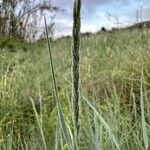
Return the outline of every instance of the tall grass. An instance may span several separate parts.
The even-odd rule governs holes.
[[[81,37],[81,53],[80,57],[82,61],[80,61],[80,86],[82,87],[80,91],[80,135],[80,142],[77,146],[82,150],[114,150],[118,149],[125,150],[149,150],[150,126],[150,67],[150,34],[143,34],[142,42],[138,30],[131,31],[125,30],[120,30],[112,33],[108,32],[104,33],[99,33],[89,36]],[[47,36],[49,44],[44,41],[35,43],[25,52],[18,47],[15,54],[6,49],[0,49],[0,150],[13,150],[17,149],[22,150],[30,149],[35,150],[53,149],[58,150],[75,149],[74,144],[76,143],[73,132],[75,128],[73,123],[72,118],[74,112],[71,104],[72,96],[71,90],[72,88],[72,82],[71,61],[72,63],[70,46],[72,42],[72,38],[63,38],[51,42]],[[43,103],[39,104],[42,110],[38,115],[35,101],[39,100]]]
[[[120,148],[119,144],[116,139],[113,133],[111,128],[110,128],[106,122],[100,114],[96,109],[95,107],[91,105],[85,97],[83,97],[83,98],[87,104],[94,112],[94,113],[96,116],[100,121],[106,130],[109,134],[110,135],[110,139],[113,141],[116,146],[116,149],[119,150],[120,150]],[[96,126],[95,130],[97,131],[98,129],[97,122],[96,124],[95,128]],[[97,147],[99,145],[97,141],[96,146]],[[94,148],[96,149],[100,148],[98,147],[99,148]]]
[[[143,131],[143,137],[145,149],[148,150],[149,146],[148,138],[147,131],[147,127],[145,119],[145,113],[144,108],[145,110],[144,101],[143,86],[143,82],[144,78],[143,73],[143,68],[142,66],[141,76],[141,80],[140,95],[140,100],[141,114],[142,129]]]

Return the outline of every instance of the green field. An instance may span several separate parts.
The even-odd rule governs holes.
[[[81,138],[80,144],[81,150],[114,150],[118,149],[123,150],[149,150],[150,126],[150,38],[150,32],[136,29],[134,30],[120,30],[112,32],[100,32],[87,36],[84,35],[81,40],[81,62],[80,66],[81,86],[80,134]],[[39,41],[33,44],[21,43],[18,41],[11,41],[1,38],[0,41],[0,149],[3,150],[58,150],[66,150],[67,148],[59,122],[50,67],[50,62],[47,41]],[[71,134],[73,129],[71,101],[71,65],[71,56],[72,38],[61,38],[51,43],[53,61],[57,86],[66,123]]]

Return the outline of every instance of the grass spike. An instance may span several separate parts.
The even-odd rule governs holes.
[[[80,13],[81,9],[81,0],[75,0],[74,2],[73,19],[73,39],[72,44],[73,42],[72,49],[72,80],[73,84],[72,89],[72,99],[73,105],[74,117],[74,121],[75,133],[74,131],[75,144],[76,150],[80,149],[79,146],[80,141],[79,128],[79,119],[80,95],[80,67],[79,69],[80,61],[80,37],[81,19]]]

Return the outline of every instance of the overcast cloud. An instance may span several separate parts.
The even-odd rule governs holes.
[[[136,10],[140,10],[141,7],[142,9],[142,16],[143,20],[147,20],[150,19],[150,0],[82,0],[82,24],[81,31],[84,32],[95,32],[100,29],[103,25],[104,26],[108,29],[110,29],[117,26],[117,22],[115,18],[119,18],[118,19],[120,23],[120,26],[124,26],[129,25],[135,23],[136,19]],[[57,13],[55,20],[56,24],[55,29],[55,36],[69,35],[71,34],[72,24],[72,15],[73,1],[75,0],[52,0],[52,4],[61,8],[65,10],[65,11]],[[108,13],[109,14],[110,14],[115,17],[109,17]]]

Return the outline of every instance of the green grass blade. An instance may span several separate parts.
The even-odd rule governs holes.
[[[95,111],[94,112],[94,121],[95,135],[95,141],[94,139],[95,143],[95,150],[99,150],[100,148],[100,143],[99,132],[99,128],[100,130],[98,123],[98,118]],[[95,101],[94,102],[94,106],[96,106]]]
[[[142,123],[143,137],[145,148],[147,150],[149,146],[148,138],[146,124],[144,110],[144,100],[143,85],[143,69],[142,71],[141,82],[140,93],[141,97],[140,98],[141,112],[141,116],[142,118],[141,119]]]
[[[106,130],[110,136],[110,137],[114,143],[117,149],[118,150],[120,150],[119,144],[116,139],[111,129],[104,119],[92,104],[83,96],[83,99],[87,104],[94,112],[95,114],[103,125]]]
[[[47,25],[45,15],[44,18],[46,32],[48,47],[50,59],[50,63],[52,75],[54,89],[56,102],[57,106],[59,119],[63,133],[63,135],[65,139],[69,150],[73,150],[73,143],[71,139],[70,133],[69,132],[65,121],[63,112],[59,97],[58,92],[56,81],[54,70],[53,61],[51,53],[51,47],[49,39]]]
[[[45,150],[47,150],[47,147],[45,139],[43,130],[42,126],[41,119],[40,119],[36,109],[35,106],[34,100],[31,98],[30,98],[32,105],[35,115],[36,120],[39,128],[40,130],[41,135],[44,147]]]

